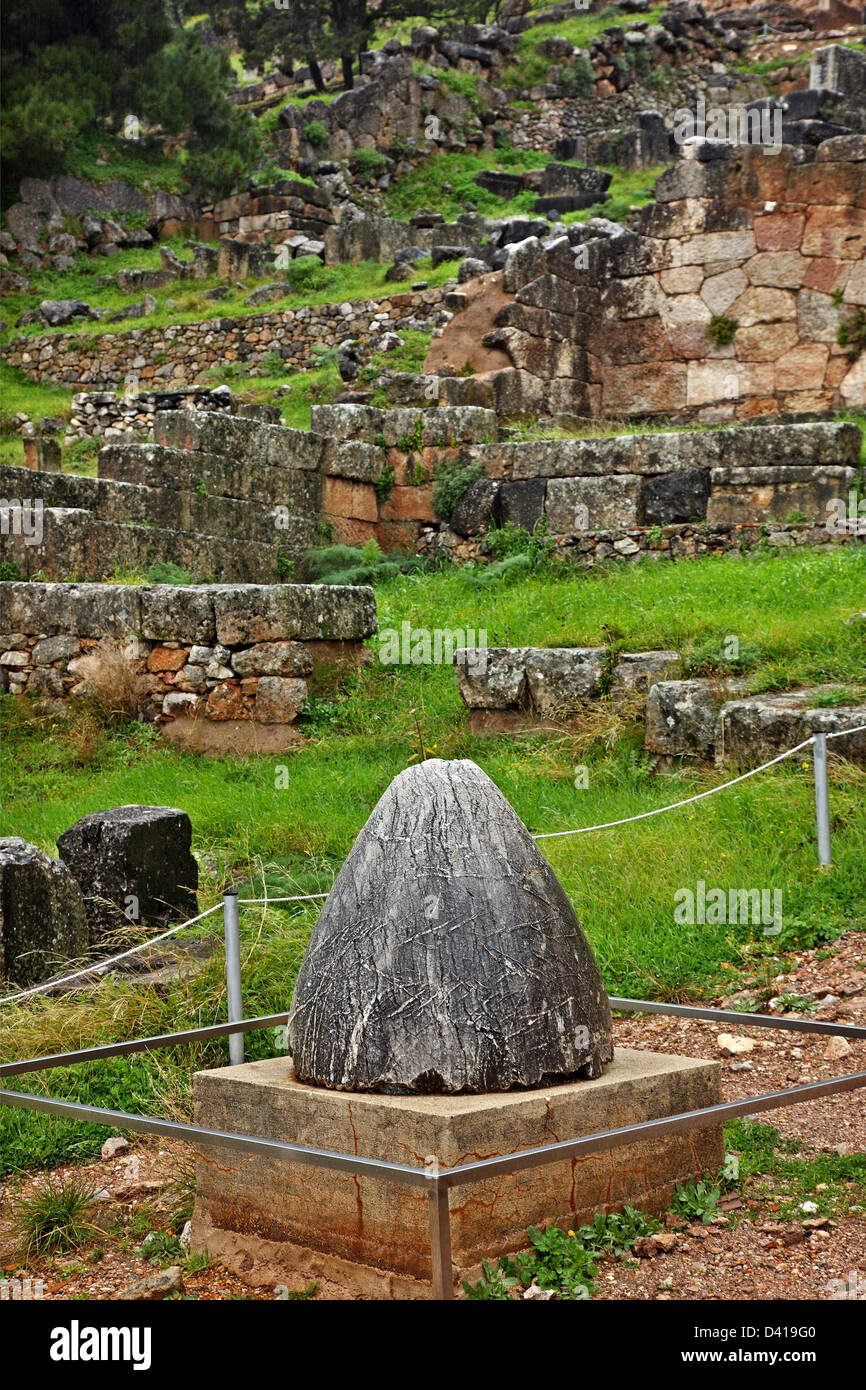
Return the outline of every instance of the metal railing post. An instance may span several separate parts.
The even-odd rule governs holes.
[[[434,1300],[454,1300],[449,1198],[449,1189],[436,1175],[432,1175],[428,1196],[432,1259],[432,1287]]]
[[[824,868],[832,867],[828,789],[826,733],[817,731],[814,735],[813,750],[813,761],[816,809],[818,852],[819,864]]]
[[[239,927],[238,891],[230,890],[224,893],[224,926],[228,1021],[234,1022],[243,1020]],[[244,1063],[244,1037],[243,1032],[229,1034],[229,1055],[231,1066]]]

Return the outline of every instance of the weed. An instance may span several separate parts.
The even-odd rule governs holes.
[[[739,326],[739,320],[723,315],[713,314],[705,330],[705,335],[715,346],[723,346],[732,343]]]
[[[75,1248],[86,1242],[96,1228],[92,1219],[95,1211],[95,1189],[78,1177],[47,1177],[30,1196],[17,1199],[12,1206],[12,1226],[16,1236],[20,1238],[25,1256],[42,1255]]]

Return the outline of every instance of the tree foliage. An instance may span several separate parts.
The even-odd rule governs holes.
[[[182,28],[182,5],[171,0],[7,0],[4,11],[5,39],[2,61],[4,141],[3,154],[4,176],[11,184],[24,174],[45,175],[62,170],[78,139],[95,127],[112,133],[130,112],[159,125],[166,134],[185,134],[190,151],[192,172],[218,148],[221,152],[220,167],[225,176],[251,158],[256,148],[248,119],[228,105],[225,94],[233,79],[226,53],[204,47],[194,31]]]

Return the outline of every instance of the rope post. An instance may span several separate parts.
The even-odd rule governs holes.
[[[432,1260],[432,1296],[434,1300],[454,1300],[449,1198],[449,1188],[438,1178],[438,1172],[432,1171],[428,1197]]]
[[[243,1020],[243,1011],[241,989],[241,978],[238,895],[236,890],[225,891],[223,900],[226,980],[227,990],[228,1022],[234,1022]],[[244,1063],[244,1034],[240,1032],[229,1034],[229,1053],[231,1066]]]
[[[813,750],[813,761],[816,809],[818,852],[819,863],[822,868],[832,867],[828,789],[826,733],[817,731],[814,735]]]

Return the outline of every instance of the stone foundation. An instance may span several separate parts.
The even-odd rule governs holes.
[[[197,1073],[194,1082],[196,1124],[425,1167],[431,1155],[445,1168],[479,1157],[490,1157],[719,1103],[721,1073],[717,1063],[620,1049],[602,1077],[535,1090],[475,1096],[399,1096],[339,1092],[303,1085],[293,1079],[290,1061],[282,1058]],[[430,1297],[431,1262],[428,1199],[424,1190],[259,1156],[247,1157],[209,1144],[199,1151],[192,1241],[194,1249],[206,1249],[252,1283],[291,1276],[322,1277],[361,1297]],[[690,1174],[716,1170],[723,1158],[722,1129],[716,1125],[452,1189],[449,1193],[455,1281],[472,1272],[483,1259],[527,1248],[527,1225],[576,1224],[627,1203],[656,1213],[666,1208],[676,1184]]]

